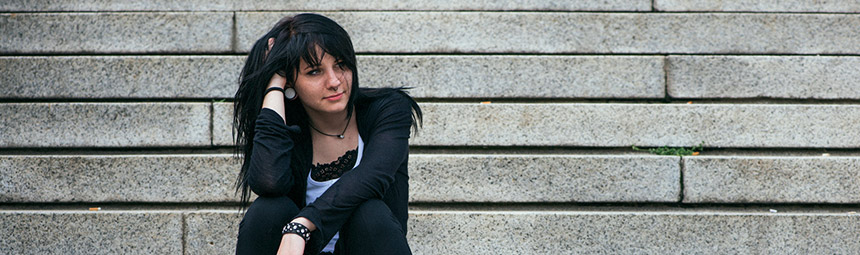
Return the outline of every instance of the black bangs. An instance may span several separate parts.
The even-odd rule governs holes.
[[[351,42],[342,40],[342,38],[332,34],[320,33],[308,33],[295,35],[298,42],[300,42],[304,45],[297,45],[300,49],[300,59],[304,61],[311,66],[318,66],[323,58],[326,54],[330,55],[337,61],[343,62],[350,70],[356,71],[354,54],[351,50]],[[299,63],[291,63],[298,72]],[[316,52],[321,49],[324,52]]]

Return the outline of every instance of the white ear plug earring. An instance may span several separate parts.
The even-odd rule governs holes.
[[[285,87],[284,94],[285,98],[289,100],[293,100],[296,99],[297,95],[297,94],[294,88],[288,88],[290,87],[286,88]]]

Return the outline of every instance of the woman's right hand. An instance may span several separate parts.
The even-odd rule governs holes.
[[[281,88],[285,88],[286,84],[286,78],[276,73],[275,73],[271,79],[270,80],[267,88],[274,87],[276,86]],[[265,53],[267,57],[268,54],[271,50],[274,44],[274,38],[269,38],[268,41],[268,47]]]
[[[267,88],[276,87],[285,88],[286,84],[286,80],[287,81],[285,77],[275,73],[270,80]]]
[[[278,113],[285,123],[285,103],[284,94],[277,92],[266,93],[263,99],[262,108],[268,108],[273,110]],[[285,77],[275,73],[270,80],[267,89],[272,87],[276,87],[285,88],[287,81]],[[268,48],[265,54],[268,54],[272,47],[274,43],[274,38],[268,38]]]

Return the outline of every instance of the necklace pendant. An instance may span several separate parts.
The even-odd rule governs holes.
[[[344,139],[344,135],[338,135],[336,136],[340,139]]]

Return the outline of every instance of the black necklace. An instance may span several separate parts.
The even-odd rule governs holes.
[[[328,134],[321,131],[314,127],[310,122],[308,123],[311,128],[317,132],[326,136],[335,137],[340,138],[338,139],[343,139],[345,138],[344,135],[350,123],[350,121],[349,119],[345,127],[341,133],[339,134]]]

